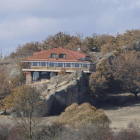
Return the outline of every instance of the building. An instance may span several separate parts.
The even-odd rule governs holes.
[[[86,55],[88,54],[81,53],[78,51],[74,51],[67,49],[66,49],[59,47],[60,48],[56,48],[47,50],[42,50],[42,48],[40,52],[33,53],[33,56],[27,58],[26,60],[22,61],[24,67],[23,67],[22,71],[26,73],[26,82],[27,84],[37,81],[49,79],[53,76],[55,76],[60,72],[62,68],[65,68],[66,72],[69,73],[70,73],[76,70],[82,70],[86,73],[90,73],[89,74],[95,71],[95,64],[90,60],[90,56]]]

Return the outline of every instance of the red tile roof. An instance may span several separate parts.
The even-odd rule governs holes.
[[[87,54],[81,53],[78,51],[74,51],[66,49],[59,47],[60,48],[56,48],[47,50],[34,53],[33,52],[33,56],[27,58],[25,61],[50,61],[67,62],[65,61],[70,62],[74,62],[79,60],[77,59],[86,59],[84,58],[88,55]],[[65,59],[63,58],[59,58],[59,54],[66,54],[66,58]],[[51,54],[53,53],[57,54],[57,58],[51,58]]]

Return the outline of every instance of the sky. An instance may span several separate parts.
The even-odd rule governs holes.
[[[76,35],[76,33],[83,34],[83,37],[92,36],[93,33],[101,34],[105,34],[116,35],[118,32],[122,34],[127,30],[140,29],[140,0],[0,0],[0,51],[5,55],[9,55],[13,51],[15,51],[19,44],[23,45],[29,42],[36,41],[42,42],[44,40],[50,35],[54,35],[60,31],[72,35]]]

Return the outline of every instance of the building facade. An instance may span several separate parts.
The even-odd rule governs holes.
[[[82,70],[86,73],[91,73],[95,71],[95,64],[90,60],[90,56],[86,55],[88,54],[81,53],[78,51],[74,51],[66,49],[59,47],[60,48],[56,48],[43,51],[42,49],[40,52],[33,53],[33,56],[27,58],[26,60],[22,61],[23,65],[23,67],[22,71],[26,73],[26,83],[28,84],[33,82],[36,81],[46,80],[51,78],[51,77],[55,76],[60,72],[63,67],[67,73],[70,73],[75,71],[76,70]]]

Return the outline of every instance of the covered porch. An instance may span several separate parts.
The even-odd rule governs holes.
[[[54,72],[42,71],[29,71],[24,73],[26,73],[26,84],[29,84],[34,83],[39,81],[43,81],[50,80],[53,76],[57,76],[58,74],[58,72]]]

